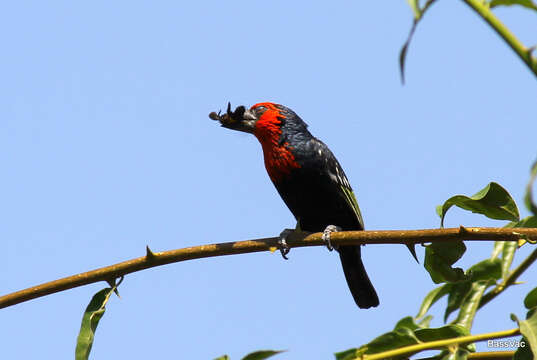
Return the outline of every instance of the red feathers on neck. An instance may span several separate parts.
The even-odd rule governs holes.
[[[267,110],[260,116],[255,125],[254,134],[262,145],[264,156],[265,166],[270,178],[274,182],[278,182],[287,176],[295,168],[299,168],[300,164],[295,160],[295,156],[292,152],[292,147],[286,142],[280,145],[280,140],[282,133],[281,125],[283,116],[278,108],[276,104],[268,102],[255,104],[252,109],[262,106]]]

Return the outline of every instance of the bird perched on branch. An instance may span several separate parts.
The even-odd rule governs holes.
[[[364,230],[363,220],[352,188],[340,164],[327,146],[308,131],[307,125],[295,112],[284,106],[268,102],[255,104],[249,109],[240,105],[233,112],[229,103],[226,113],[222,115],[212,112],[209,117],[220,122],[223,127],[253,134],[260,142],[263,150],[265,166],[270,178],[284,201],[297,220],[297,228],[304,231],[315,232],[323,232],[323,238],[331,250],[330,237],[331,232],[342,230]],[[362,263],[360,245],[337,247],[348,286],[356,304],[361,308],[378,307],[379,299]],[[282,256],[287,253],[285,238],[290,232],[285,229],[281,236]]]

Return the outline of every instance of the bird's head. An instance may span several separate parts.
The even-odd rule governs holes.
[[[233,111],[231,111],[231,104],[228,103],[227,110],[224,114],[213,112],[208,115],[211,119],[219,121],[223,127],[235,130],[254,134],[260,141],[271,139],[280,138],[281,132],[295,132],[308,133],[306,124],[290,109],[282,105],[269,102],[264,102],[253,105],[249,110],[243,105],[239,106]]]
[[[274,183],[278,183],[295,169],[301,167],[294,153],[297,146],[309,140],[312,136],[307,129],[307,125],[290,109],[284,106],[268,102],[254,104],[249,110],[244,106],[238,106],[233,112],[229,103],[225,114],[212,112],[209,116],[211,119],[219,121],[222,127],[253,134],[261,143],[264,155],[265,166],[270,177]]]

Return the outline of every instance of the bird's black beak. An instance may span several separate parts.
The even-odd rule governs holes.
[[[221,115],[220,112],[212,112],[208,115],[212,120],[216,120],[220,122],[222,127],[244,132],[253,133],[257,119],[256,114],[243,106],[238,106],[232,113],[231,108],[231,104],[228,102],[227,110],[225,114]]]

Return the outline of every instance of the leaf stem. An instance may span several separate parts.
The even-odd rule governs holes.
[[[504,281],[503,281],[482,297],[479,307],[480,308],[489,302],[505,290],[506,288],[515,283],[519,276],[533,264],[537,258],[537,249],[536,249],[525,259],[508,275]]]
[[[481,0],[462,0],[471,8],[493,28],[522,60],[537,78],[537,59],[532,56],[531,50],[524,45],[494,14],[486,2]]]

